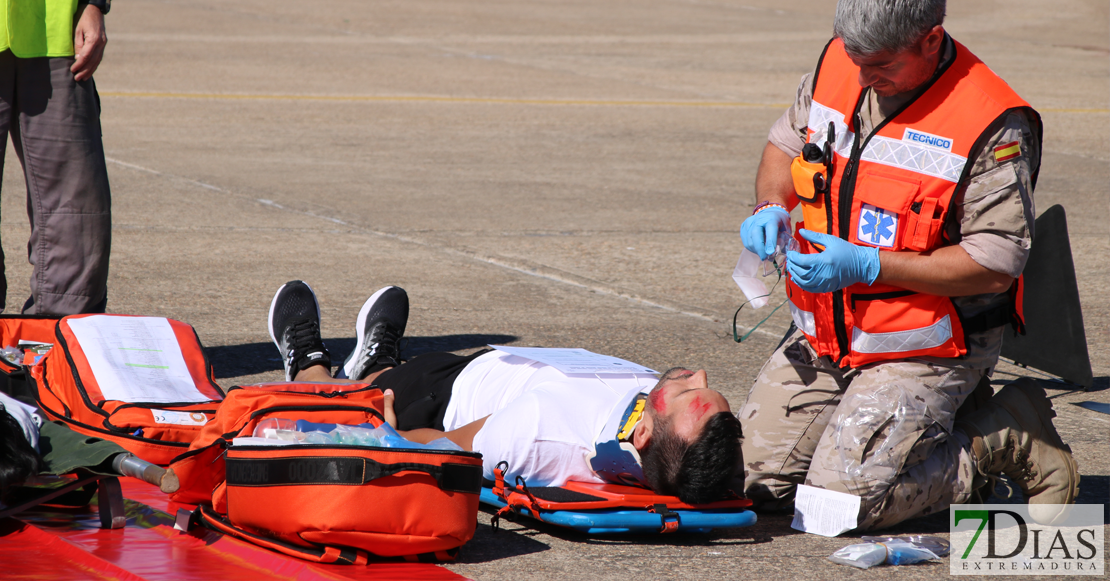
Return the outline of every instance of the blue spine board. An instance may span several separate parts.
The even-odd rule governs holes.
[[[634,510],[624,509],[602,509],[594,511],[552,511],[542,510],[538,520],[550,524],[576,530],[583,533],[593,535],[620,534],[644,534],[661,533],[662,517],[645,509]],[[679,525],[676,532],[706,533],[718,528],[739,528],[754,525],[757,520],[755,513],[749,510],[726,509],[708,510],[684,509],[671,509],[678,514]],[[500,508],[507,505],[488,488],[483,488],[480,497],[481,503]],[[529,509],[521,509],[521,513],[532,518],[536,518]]]

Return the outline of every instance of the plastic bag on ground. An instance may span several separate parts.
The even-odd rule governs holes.
[[[833,553],[829,558],[834,562],[864,569],[881,564],[906,565],[943,557],[947,554],[950,547],[948,542],[937,537],[917,536],[913,537],[863,537],[863,540],[874,541],[846,546]]]

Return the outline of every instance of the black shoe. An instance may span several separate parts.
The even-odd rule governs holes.
[[[269,312],[269,334],[282,355],[287,381],[292,381],[298,372],[314,365],[324,365],[330,374],[331,358],[322,341],[320,330],[320,313],[315,294],[307,283],[297,280],[286,283],[279,288],[272,301]]]
[[[377,291],[366,301],[360,310],[356,324],[357,339],[356,346],[341,368],[348,379],[361,380],[371,373],[390,367],[398,366],[401,362],[399,342],[403,335],[407,324],[409,305],[407,294],[401,287],[389,286]]]

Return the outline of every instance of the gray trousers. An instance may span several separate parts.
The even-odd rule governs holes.
[[[31,228],[27,257],[33,268],[30,284],[31,295],[23,306],[23,313],[59,315],[105,311],[111,234],[110,194],[101,135],[99,98],[92,79],[77,83],[69,70],[74,58],[17,58],[8,50],[0,52],[0,169],[3,165],[8,133],[23,167],[27,186],[27,210]],[[4,273],[3,254],[0,250],[0,310],[6,306],[7,283]]]

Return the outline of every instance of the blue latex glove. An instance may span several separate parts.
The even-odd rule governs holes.
[[[803,254],[793,251],[787,252],[787,270],[795,284],[807,291],[817,293],[833,292],[860,282],[872,285],[880,273],[880,260],[878,248],[858,246],[834,236],[803,229],[799,231],[801,236],[812,243],[824,246],[825,250],[816,254]]]
[[[780,229],[789,232],[790,222],[790,214],[777,206],[770,206],[746,219],[742,224],[740,232],[743,244],[750,251],[758,255],[762,261],[774,254]]]

